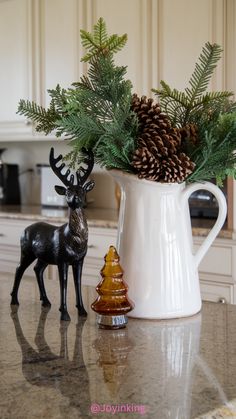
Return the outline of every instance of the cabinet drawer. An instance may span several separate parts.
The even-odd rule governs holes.
[[[88,246],[87,257],[90,258],[90,257],[95,258],[103,258],[108,251],[109,250],[109,246],[112,245],[116,246],[116,230],[110,229],[90,229],[89,232]]]
[[[204,257],[202,261],[199,266],[199,271],[202,272],[215,274],[222,275],[232,276],[232,247],[223,246],[211,246],[207,253]],[[200,246],[195,244],[194,248],[195,253]]]
[[[10,246],[4,245],[4,246],[0,244],[0,272],[9,273],[13,275],[13,277],[14,277],[16,269],[20,261],[20,246]],[[31,264],[26,270],[24,274],[26,276],[31,276],[35,277],[35,274],[33,270],[35,263]],[[46,277],[47,273],[45,276]]]
[[[8,222],[1,222],[0,225],[0,244],[3,245],[7,245],[20,246],[20,239],[21,235],[26,227],[32,223],[28,222],[22,222],[10,221]]]
[[[230,303],[233,304],[233,285],[227,284],[221,284],[211,281],[206,281],[200,280],[200,285],[202,300],[214,302],[220,302],[221,299],[224,299],[226,303]]]

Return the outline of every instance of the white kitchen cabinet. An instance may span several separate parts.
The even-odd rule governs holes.
[[[32,2],[29,0],[12,0],[8,1],[0,2],[0,54],[1,58],[0,75],[0,89],[1,93],[0,110],[0,139],[6,140],[10,136],[18,135],[19,136],[32,134],[32,126],[26,122],[26,118],[16,114],[18,103],[20,98],[33,99],[33,49],[33,41],[32,31],[33,23]]]
[[[201,292],[203,300],[236,304],[236,241],[229,239],[217,238],[212,245],[200,264],[199,269],[199,273],[201,288]],[[196,251],[204,240],[204,237],[194,237],[194,251]]]
[[[200,264],[199,271],[202,299],[217,302],[224,302],[236,304],[236,243],[234,240],[217,238]],[[110,245],[116,245],[116,238],[117,230],[114,228],[89,227],[89,234],[88,251],[84,262],[82,282],[85,287],[92,287],[94,290],[101,278],[100,271],[104,263],[104,257],[108,250]],[[0,272],[10,274],[14,277],[15,270],[20,258],[20,236],[26,226],[30,224],[31,220],[15,220],[0,218]],[[58,279],[57,267],[50,265],[45,273],[45,278]],[[199,237],[194,237],[194,249],[195,252],[205,238]],[[34,277],[33,264],[25,272],[26,276]],[[72,281],[72,272],[70,267],[69,272],[69,277]],[[51,223],[54,224],[52,219]]]
[[[190,7],[189,0],[181,0],[177,5],[170,0],[162,1],[152,0],[144,2],[135,0],[95,0],[9,0],[0,2],[0,52],[1,56],[0,79],[1,94],[0,115],[0,140],[24,140],[34,137],[32,126],[25,124],[25,118],[15,114],[19,98],[34,100],[45,107],[49,102],[47,88],[54,88],[58,83],[67,88],[70,83],[77,80],[86,70],[86,64],[80,62],[83,52],[80,37],[80,29],[90,30],[101,16],[105,19],[109,33],[128,34],[127,46],[116,56],[116,63],[127,66],[127,77],[131,79],[135,92],[141,95],[151,95],[151,88],[157,88],[161,79],[178,88],[185,88],[195,62],[204,43],[208,41],[225,45],[225,60],[219,65],[211,87],[218,91],[226,88],[235,91],[235,46],[231,39],[234,39],[236,14],[233,0],[225,8],[223,0],[214,2],[210,0],[192,1]],[[186,38],[186,27],[191,28]],[[181,10],[186,10],[188,18],[183,14]],[[198,24],[201,20],[201,32]],[[181,71],[184,65],[185,71]]]
[[[220,277],[224,276],[230,278],[232,277],[234,268],[235,244],[233,240],[219,238],[213,242],[207,253],[201,262],[199,266],[199,272],[206,274],[212,274],[216,277]],[[194,237],[194,251],[196,251],[204,240],[204,237]]]
[[[11,274],[13,278],[15,273],[16,268],[19,263],[20,259],[20,237],[23,231],[30,223],[29,221],[19,220],[18,222],[17,220],[1,219],[0,222],[0,272]],[[25,276],[32,277],[36,278],[33,270],[34,264],[30,265],[25,272]],[[47,268],[45,272],[45,279],[49,276],[50,269]]]
[[[84,264],[82,281],[84,285],[90,285],[95,287],[101,279],[100,275],[100,271],[104,263],[104,257],[108,250],[110,245],[116,245],[116,229],[106,228],[99,228],[93,227],[89,229],[89,235],[88,250]],[[12,274],[14,276],[16,268],[20,259],[20,237],[24,229],[32,223],[28,220],[18,220],[0,219],[0,272]],[[58,277],[57,268],[56,266],[49,265],[45,274],[45,279],[48,278],[53,279]],[[26,276],[35,277],[34,270],[33,272],[34,262],[25,272]],[[69,277],[72,277],[72,273],[70,268],[69,273]],[[54,225],[53,221],[50,222]]]
[[[89,233],[88,250],[85,261],[83,273],[83,282],[89,285],[96,286],[101,279],[100,272],[104,264],[104,257],[107,253],[110,245],[116,246],[116,237],[117,233],[116,229],[104,228],[90,228]]]
[[[84,69],[84,65],[80,64],[81,47],[79,41],[79,25],[82,18],[83,2],[75,0],[12,0],[0,2],[0,53],[1,57],[0,78],[1,101],[0,106],[0,141],[29,141],[33,139],[47,140],[56,138],[52,135],[47,137],[35,132],[33,125],[26,117],[16,114],[20,99],[34,101],[40,105],[47,106],[49,102],[49,96],[46,89],[55,88],[58,82],[62,87],[67,87],[79,78],[80,70]]]
[[[72,82],[78,81],[84,66],[79,62],[82,55],[82,48],[80,42],[80,35],[79,30],[81,14],[80,13],[82,8],[77,0],[41,0],[40,5],[41,26],[40,30],[41,44],[41,65],[40,69],[41,79],[41,105],[48,107],[50,98],[46,90],[55,88],[57,84],[64,88],[68,88]]]
[[[214,281],[210,279],[208,280],[204,280],[200,279],[200,281],[201,295],[203,300],[208,301],[222,303],[226,303],[235,304],[235,286],[230,283],[222,283]]]

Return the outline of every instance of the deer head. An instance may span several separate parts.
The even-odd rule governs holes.
[[[66,187],[56,185],[55,188],[56,192],[61,195],[65,195],[68,206],[72,209],[81,208],[84,206],[87,192],[93,189],[94,185],[94,180],[87,181],[89,176],[92,171],[94,164],[94,157],[92,151],[82,150],[84,157],[80,162],[80,168],[75,172],[76,178],[76,183],[74,184],[75,177],[74,174],[71,174],[71,170],[67,169],[64,174],[62,172],[65,167],[65,163],[60,161],[62,161],[63,157],[61,154],[57,157],[54,157],[54,148],[51,148],[50,153],[49,159],[50,165],[53,171]],[[62,162],[61,163],[57,166],[57,162]],[[81,165],[82,163],[85,167]]]

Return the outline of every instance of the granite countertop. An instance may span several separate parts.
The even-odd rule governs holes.
[[[12,278],[0,276],[0,417],[6,419],[72,419],[92,417],[107,418],[142,417],[154,419],[185,419],[236,418],[236,306],[224,304],[204,303],[202,312],[192,317],[168,321],[129,319],[127,328],[114,331],[97,329],[94,313],[88,307],[91,301],[86,304],[89,313],[86,320],[77,317],[74,300],[73,283],[69,282],[68,307],[72,322],[59,322],[59,293],[57,281],[48,280],[46,286],[52,305],[51,310],[41,309],[36,282],[25,278],[22,282],[19,295],[20,304],[19,309],[11,308],[9,295],[12,285]]]
[[[44,221],[53,223],[64,223],[68,221],[68,212],[67,208],[54,208],[38,206],[31,206],[25,205],[19,206],[15,206],[0,206],[0,219],[3,218],[19,220],[29,220],[30,222],[39,221]],[[112,209],[107,209],[89,207],[85,209],[89,227],[117,228],[118,218],[118,210]]]
[[[42,221],[63,223],[67,221],[67,209],[62,209],[44,208],[40,206],[0,206],[0,219],[4,218],[22,220],[28,220],[32,222],[37,221]],[[112,209],[105,209],[93,207],[89,207],[85,209],[89,227],[117,228],[118,222],[118,210]],[[207,236],[215,221],[212,219],[202,219],[194,218],[192,221],[192,230],[193,236],[203,237]],[[224,226],[218,235],[219,238],[233,239],[233,231]]]

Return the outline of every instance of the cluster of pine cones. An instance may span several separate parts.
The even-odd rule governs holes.
[[[131,108],[137,114],[139,123],[139,129],[138,146],[133,155],[132,165],[139,178],[143,178],[160,182],[177,183],[183,182],[189,174],[191,174],[195,166],[188,156],[182,150],[182,142],[190,135],[192,139],[197,135],[193,126],[188,126],[181,129],[172,127],[168,116],[162,112],[158,103],[154,103],[153,99],[142,96],[140,99],[135,93],[132,98]]]

